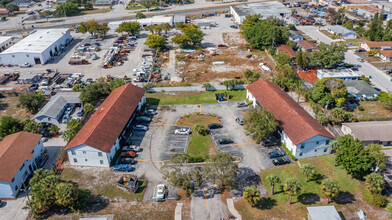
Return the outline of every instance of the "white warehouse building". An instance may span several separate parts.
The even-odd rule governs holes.
[[[17,65],[25,63],[33,64],[45,64],[56,52],[63,51],[65,47],[72,39],[70,32],[68,28],[60,28],[58,29],[41,29],[33,31],[30,35],[20,41],[4,51],[0,55],[0,62],[4,65]]]
[[[261,15],[263,19],[265,19],[269,17],[273,17],[285,20],[289,18],[291,14],[291,9],[287,7],[280,2],[276,1],[273,1],[269,2],[265,2],[255,3],[244,5],[240,5],[230,6],[230,13],[233,17],[234,22],[241,25],[248,15],[259,14]]]

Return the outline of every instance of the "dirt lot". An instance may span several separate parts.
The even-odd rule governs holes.
[[[383,118],[392,117],[392,112],[389,110],[385,108],[384,104],[383,104],[378,101],[360,101],[360,105],[364,108],[364,111],[359,111],[357,107],[354,112],[353,112],[356,118],[360,120],[366,119],[379,118]]]
[[[14,94],[0,94],[0,116],[10,116],[15,117],[21,120],[25,119],[27,117],[32,117],[32,114],[28,112],[23,108],[18,107],[18,96]]]

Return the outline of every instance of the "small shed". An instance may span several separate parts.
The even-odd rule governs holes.
[[[340,220],[342,219],[337,211],[334,206],[318,206],[316,207],[307,207],[308,213],[308,220],[327,220],[325,219],[332,220]]]
[[[129,180],[127,180],[123,177],[121,177],[118,182],[118,188],[122,189],[122,190],[135,193],[138,189],[139,187],[139,183],[138,178],[134,177],[130,177]]]

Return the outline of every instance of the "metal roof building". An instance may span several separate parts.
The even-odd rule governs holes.
[[[381,144],[385,146],[391,146],[392,142],[392,121],[369,121],[367,122],[342,123],[342,127],[341,129],[344,134],[349,134],[357,138],[363,142],[365,146],[371,144]]]
[[[245,20],[246,16],[254,14],[260,14],[264,19],[270,17],[274,17],[282,19],[290,18],[289,17],[291,13],[291,9],[286,7],[281,3],[277,1],[272,1],[270,2],[266,2],[256,3],[244,5],[240,5],[230,6],[230,12],[233,16],[236,23],[241,24]]]
[[[121,23],[124,22],[139,22],[142,27],[144,27],[150,25],[156,25],[166,23],[170,23],[168,24],[173,25],[173,16],[154,16],[152,17],[140,19],[125,20],[121,21],[109,22],[108,26],[113,30],[116,30]]]
[[[26,62],[32,64],[43,64],[47,62],[57,51],[62,51],[65,47],[72,39],[68,28],[60,28],[58,29],[41,29],[33,31],[30,35],[20,41],[4,51],[0,55],[0,62],[4,65],[18,65]]]
[[[307,207],[308,213],[308,219],[311,220],[327,220],[325,219],[332,220],[340,220],[342,219],[337,211],[334,206],[319,206],[315,207]]]
[[[348,80],[358,80],[360,79],[360,75],[352,70],[350,69],[343,69],[339,70],[335,69],[319,69],[321,70],[317,70],[317,77],[320,79],[328,77],[339,78],[337,79]]]

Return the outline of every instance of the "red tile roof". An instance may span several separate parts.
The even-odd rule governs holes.
[[[6,136],[0,143],[0,182],[10,182],[25,161],[26,160],[31,160],[34,156],[33,150],[40,140],[43,135],[23,131]]]
[[[254,96],[259,104],[268,111],[272,112],[279,123],[282,130],[290,139],[295,145],[297,145],[315,136],[319,135],[331,138],[335,138],[330,133],[313,118],[297,103],[276,84],[263,79],[261,79],[247,86],[247,90]]]
[[[10,14],[10,11],[8,10],[0,10],[0,15],[6,15]]]
[[[369,42],[371,41],[367,42],[366,43],[370,49],[375,48],[388,47],[392,47],[392,41],[375,42]]]
[[[366,0],[348,0],[348,2],[350,2],[352,4],[370,4],[370,1]]]
[[[291,57],[295,57],[296,55],[296,54],[290,46],[286,45],[279,45],[281,46],[277,47],[277,50],[281,52],[285,52]]]
[[[391,58],[392,56],[392,50],[380,50],[380,53],[386,57]]]
[[[137,108],[140,101],[144,95],[145,90],[132,84],[127,84],[112,91],[110,94],[82,128],[67,146],[66,149],[70,149],[85,144],[105,152],[109,153],[116,140],[120,135],[130,118]]]
[[[388,12],[386,11],[385,11],[376,7],[372,6],[362,6],[364,7],[359,7],[362,9],[369,12],[375,14],[375,13]]]
[[[304,40],[302,40],[298,42],[299,45],[306,50],[310,50],[318,48],[317,47],[314,43]]]
[[[310,83],[315,82],[320,79],[317,76],[317,70],[310,70],[306,71],[300,70],[298,72],[298,76],[302,79],[303,79]]]

